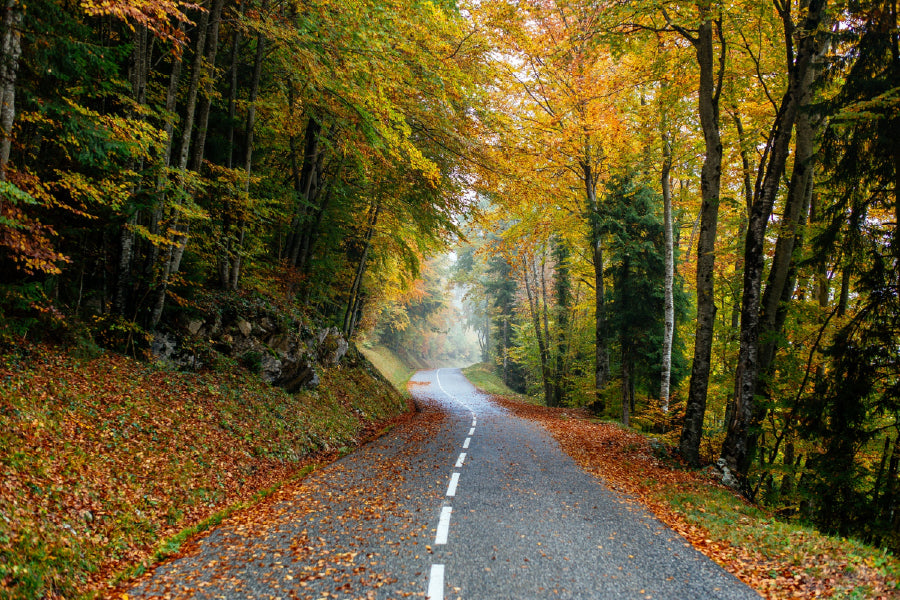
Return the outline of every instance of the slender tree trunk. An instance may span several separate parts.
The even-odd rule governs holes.
[[[0,92],[0,181],[6,181],[12,143],[12,133],[15,115],[15,97],[16,83],[21,53],[21,27],[24,11],[24,7],[16,0],[6,0],[2,23],[2,31],[0,39]]]
[[[554,284],[556,300],[556,362],[554,372],[554,406],[562,406],[566,397],[567,362],[569,325],[569,312],[571,304],[571,285],[568,265],[569,257],[568,249],[563,240],[558,238],[554,241],[554,254],[556,259]]]
[[[630,335],[632,324],[624,323],[620,330],[620,340],[622,360],[622,422],[625,427],[630,426],[630,416],[633,403],[631,380],[633,376],[633,341]],[[616,282],[622,288],[623,297],[627,297],[630,286],[630,257],[627,253],[623,258],[621,279]]]
[[[196,102],[200,82],[206,40],[209,11],[201,11],[197,31],[197,37],[194,50],[194,57],[181,132],[181,143],[178,155],[177,169],[178,169],[177,184],[180,189],[186,184],[184,174],[187,168],[196,110]],[[171,276],[178,272],[189,236],[189,224],[182,222],[176,210],[170,229],[174,232],[171,236],[167,259],[157,286],[156,297],[150,319],[150,328],[155,329],[161,318]]]
[[[609,374],[609,362],[605,302],[604,271],[604,259],[601,233],[599,219],[599,208],[596,192],[596,176],[589,162],[586,160],[581,164],[586,194],[586,211],[590,227],[592,258],[594,270],[595,309],[595,390],[597,403],[602,402],[601,392],[608,382]]]
[[[549,372],[547,347],[540,321],[540,300],[537,296],[537,292],[532,285],[532,279],[537,285],[537,277],[533,257],[531,261],[526,257],[524,264],[524,282],[531,316],[538,346],[541,372],[541,376],[545,405],[552,406],[552,389]]]
[[[361,287],[366,268],[368,254],[371,246],[371,242],[377,223],[381,207],[380,203],[376,203],[372,211],[365,237],[365,244],[350,291],[346,310],[342,330],[346,337],[350,338],[353,313]]]
[[[286,252],[290,265],[302,269],[304,265],[300,265],[300,258],[305,241],[304,237],[307,230],[309,217],[312,211],[311,206],[317,167],[319,160],[319,146],[322,129],[320,124],[314,117],[310,116],[306,126],[302,167],[298,170],[294,169],[294,178],[295,192],[298,197],[298,204],[297,213],[293,219],[292,244]]]
[[[773,126],[767,150],[767,160],[760,165],[761,173],[755,193],[748,228],[745,250],[745,264],[741,319],[741,345],[736,372],[735,383],[734,407],[721,455],[739,478],[744,478],[753,460],[757,435],[756,430],[764,414],[755,399],[760,368],[759,342],[760,330],[761,287],[764,266],[766,229],[775,201],[789,151],[793,128],[800,104],[807,95],[811,84],[813,61],[819,50],[816,34],[824,15],[826,0],[810,0],[807,9],[806,16],[799,32],[800,38],[796,58],[788,56],[789,85],[784,96]],[[785,237],[785,246],[791,251],[786,254],[785,275],[774,275],[786,281],[794,240],[794,233]],[[790,13],[783,14],[787,35],[791,35]],[[778,301],[782,296],[783,290],[773,290],[773,301]],[[801,159],[797,168],[804,169],[808,166]],[[805,185],[800,192],[801,199],[806,197]]]
[[[541,300],[544,338],[547,348],[547,377],[546,384],[549,389],[549,393],[547,396],[547,406],[556,406],[555,384],[556,378],[553,367],[553,363],[550,349],[552,337],[549,326],[549,307],[546,277],[546,248],[543,248],[540,266]]]
[[[701,19],[696,38],[691,38],[696,50],[700,76],[698,99],[698,108],[705,144],[705,157],[701,172],[701,205],[696,274],[697,304],[697,320],[691,377],[684,422],[679,444],[680,452],[690,465],[699,465],[699,451],[706,408],[716,310],[714,299],[715,244],[716,240],[721,176],[722,148],[719,119],[719,103],[725,59],[725,43],[721,41],[718,71],[715,66],[713,9],[710,1],[697,2]]]
[[[132,214],[122,226],[119,237],[119,260],[116,266],[115,289],[112,306],[112,312],[120,316],[125,316],[131,300],[132,276],[135,251],[135,235],[134,228],[139,220],[140,210],[135,206],[130,206]],[[146,101],[146,91],[149,73],[149,35],[146,27],[140,25],[134,29],[130,74],[130,79],[132,87],[132,97],[137,105],[143,105]]]
[[[196,139],[193,145],[191,164],[192,170],[199,172],[202,166],[204,156],[205,146],[215,78],[210,72],[206,78],[204,92],[202,96],[196,131]],[[212,9],[209,19],[209,38],[206,44],[207,48],[206,57],[206,67],[215,73],[219,41],[219,33],[224,0],[214,0]]]
[[[662,349],[662,357],[660,392],[660,407],[663,413],[668,413],[669,407],[672,351],[675,322],[674,297],[674,242],[672,216],[672,206],[670,173],[672,164],[671,144],[664,122],[663,129],[663,160],[661,174],[661,182],[664,210],[665,277],[664,282],[664,333]]]
[[[632,363],[630,355],[630,351],[623,349],[622,356],[622,405],[621,410],[623,427],[630,427],[630,420],[631,408],[633,400],[632,395],[631,379]],[[623,344],[627,341],[623,339]]]
[[[252,158],[254,143],[254,133],[256,117],[256,108],[260,85],[261,73],[266,44],[264,36],[261,32],[258,37],[250,92],[248,100],[248,111],[246,123],[246,138],[244,164],[245,177],[243,189],[245,202],[249,202],[250,184],[252,169]],[[229,284],[231,290],[237,291],[242,270],[244,250],[243,246],[247,227],[247,215],[250,208],[245,206],[240,212],[241,216],[239,223],[239,235],[234,246],[231,275]]]

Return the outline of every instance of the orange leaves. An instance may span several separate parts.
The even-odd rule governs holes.
[[[197,4],[174,0],[81,0],[81,7],[89,16],[111,16],[125,22],[134,31],[134,25],[146,27],[154,36],[172,43],[174,51],[179,54],[187,39],[182,24],[193,24],[185,14],[185,10],[205,10]]]

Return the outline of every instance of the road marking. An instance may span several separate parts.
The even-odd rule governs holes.
[[[467,435],[471,436],[474,435],[475,428],[474,426],[469,430],[469,434]]]
[[[466,453],[464,452],[459,455],[459,456],[457,461],[454,468],[458,468],[462,467],[466,457]]]
[[[427,594],[427,598],[430,600],[443,600],[444,594],[444,565],[440,564],[433,564],[431,570]]]
[[[446,496],[451,497],[455,496],[457,486],[460,474],[455,472],[454,472],[451,477],[447,492],[446,491]]]
[[[443,507],[443,508],[440,516],[435,539],[435,545],[446,544],[448,539],[450,520],[452,509],[452,507]]]
[[[471,439],[470,437],[467,437],[462,446],[464,449],[468,449]]]

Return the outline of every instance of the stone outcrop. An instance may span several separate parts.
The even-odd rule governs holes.
[[[221,308],[203,316],[193,316],[159,331],[154,335],[151,351],[155,360],[171,368],[186,370],[198,370],[220,356],[233,358],[268,382],[281,387],[291,393],[319,385],[319,369],[337,366],[350,350],[350,344],[336,327],[315,330],[302,323],[287,320],[273,311],[251,306],[243,309],[230,307]]]

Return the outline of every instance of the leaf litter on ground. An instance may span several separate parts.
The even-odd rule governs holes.
[[[708,471],[686,469],[670,450],[668,457],[660,457],[652,448],[649,437],[611,422],[597,422],[589,411],[582,409],[544,407],[494,394],[493,399],[516,415],[542,424],[574,460],[609,486],[641,503],[694,547],[769,599],[808,598],[859,598],[876,599],[900,597],[900,561],[883,551],[852,540],[827,536],[812,529],[781,521],[750,504],[732,490],[721,485]]]

